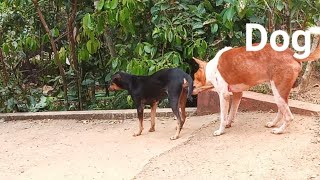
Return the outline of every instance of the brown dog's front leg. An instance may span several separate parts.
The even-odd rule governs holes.
[[[140,136],[144,128],[143,127],[143,114],[144,108],[141,106],[140,105],[137,109],[138,116],[139,122],[139,130],[136,134],[135,132],[133,136]]]

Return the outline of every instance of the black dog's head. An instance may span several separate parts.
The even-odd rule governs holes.
[[[110,85],[108,89],[110,91],[115,91],[120,90],[127,89],[127,79],[126,81],[127,77],[126,76],[127,74],[123,72],[118,72],[116,73],[112,76]]]

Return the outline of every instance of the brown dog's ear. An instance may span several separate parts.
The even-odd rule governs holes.
[[[194,61],[200,66],[198,67],[206,67],[204,66],[208,63],[206,62],[201,60],[194,57],[193,56]]]

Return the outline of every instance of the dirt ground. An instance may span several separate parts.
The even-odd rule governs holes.
[[[320,118],[295,115],[295,120],[285,134],[279,135],[270,134],[270,129],[264,127],[265,123],[275,116],[275,113],[256,113],[239,113],[237,120],[231,128],[226,131],[222,136],[214,137],[212,133],[218,126],[218,115],[201,116],[188,118],[185,127],[182,131],[181,138],[175,141],[168,140],[174,132],[175,124],[174,119],[157,118],[156,132],[146,132],[150,125],[148,121],[145,122],[145,132],[139,137],[131,137],[138,125],[137,121],[97,121],[54,120],[5,122],[0,123],[0,179],[7,180],[80,179],[207,179],[320,179]]]

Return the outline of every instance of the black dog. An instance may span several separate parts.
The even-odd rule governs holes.
[[[139,132],[134,134],[134,136],[138,136],[141,135],[143,128],[143,117],[144,105],[151,105],[151,126],[149,132],[155,131],[155,118],[157,105],[160,100],[167,94],[169,99],[170,105],[174,114],[177,118],[177,123],[176,134],[169,139],[173,140],[177,139],[184,124],[186,117],[185,108],[187,99],[192,100],[191,96],[193,91],[193,82],[192,78],[188,74],[177,68],[172,68],[168,69],[163,69],[149,76],[137,76],[122,72],[117,72],[112,78],[111,84],[109,88],[110,91],[120,90],[123,89],[128,91],[132,98],[137,109],[138,116],[139,122]],[[179,104],[181,109],[181,117],[179,110]]]

